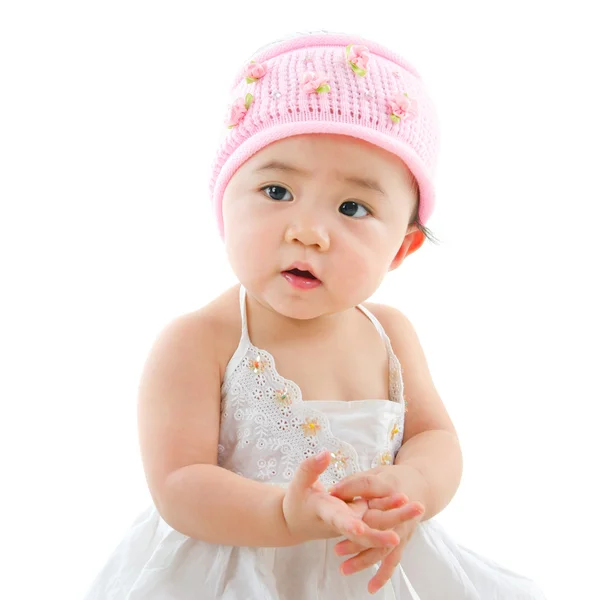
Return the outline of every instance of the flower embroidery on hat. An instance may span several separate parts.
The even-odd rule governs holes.
[[[325,93],[330,92],[331,88],[325,75],[310,71],[306,71],[303,75],[302,81],[303,91],[307,93]]]
[[[238,98],[234,103],[231,108],[230,117],[229,116],[228,126],[230,129],[236,127],[243,120],[247,113],[254,99],[252,94],[248,93],[244,98]]]
[[[414,117],[418,114],[418,108],[416,100],[410,98],[406,92],[402,93],[399,92],[391,98],[389,100],[390,119],[395,123]]]
[[[370,52],[366,46],[356,45],[348,45],[346,48],[346,53],[347,59],[353,71],[359,76],[364,77],[367,73],[367,68],[370,57]]]
[[[254,83],[265,76],[266,72],[266,65],[263,63],[256,63],[255,61],[251,61],[244,69],[244,75],[248,84]]]

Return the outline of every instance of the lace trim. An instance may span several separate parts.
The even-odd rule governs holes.
[[[348,475],[359,471],[359,460],[355,447],[332,434],[328,416],[303,400],[300,386],[278,374],[273,356],[267,351],[256,347],[248,341],[247,353],[236,368],[223,392],[227,395],[223,404],[223,417],[228,417],[231,408],[235,421],[253,421],[256,425],[253,437],[257,437],[257,448],[282,452],[284,470],[282,474],[285,479],[291,479],[298,464],[303,460],[324,450],[328,450],[332,457],[330,465],[320,478],[323,484],[329,487]],[[272,459],[258,465],[260,479],[270,479],[277,474],[278,460]],[[244,407],[242,398],[252,398],[251,407]],[[276,437],[269,436],[269,432],[278,432]]]

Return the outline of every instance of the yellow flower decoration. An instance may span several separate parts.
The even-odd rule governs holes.
[[[321,428],[321,426],[316,418],[311,419],[307,418],[306,419],[302,426],[305,436],[315,436]]]

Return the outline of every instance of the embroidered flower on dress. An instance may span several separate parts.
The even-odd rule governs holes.
[[[400,432],[399,424],[396,420],[394,423],[390,433],[390,440],[393,440],[398,433]]]
[[[353,71],[358,75],[364,77],[367,72],[367,67],[370,57],[370,52],[366,46],[354,45],[350,45],[346,47],[346,53],[348,61]]]
[[[243,120],[247,113],[249,108],[255,98],[249,93],[243,98],[238,98],[234,103],[231,108],[230,119],[229,117],[228,126],[230,129],[236,127]]]
[[[248,84],[253,83],[264,77],[266,73],[266,65],[261,63],[256,63],[255,61],[251,61],[244,69],[244,75]]]
[[[254,360],[249,360],[249,368],[256,374],[262,373],[264,371],[265,367],[264,361],[260,355],[257,355]]]
[[[309,419],[308,416],[302,425],[302,428],[304,432],[305,436],[315,436],[321,428],[321,426],[316,418]]]
[[[409,98],[407,92],[402,93],[398,93],[389,100],[390,117],[394,123],[398,123],[404,120],[415,117],[417,115],[418,109],[416,101]]]
[[[309,71],[304,73],[302,81],[303,89],[306,93],[325,93],[330,92],[331,88],[325,75],[320,75],[315,72]]]
[[[279,430],[282,431],[287,431],[289,428],[289,424],[287,420],[283,419],[279,419],[276,424]]]
[[[337,452],[331,453],[332,463],[335,469],[341,470],[345,471],[348,461],[348,457],[343,453],[340,448]]]
[[[282,390],[275,390],[275,398],[278,404],[282,406],[289,406],[291,403],[291,397],[286,387]]]
[[[392,457],[391,452],[387,451],[383,453],[382,453],[380,457],[380,464],[385,465],[391,465],[392,463]]]

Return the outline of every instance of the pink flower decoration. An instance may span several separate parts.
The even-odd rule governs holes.
[[[254,62],[256,61],[252,61],[245,67],[244,74],[247,83],[253,83],[262,78],[266,73],[266,65],[259,63]]]
[[[303,89],[306,93],[324,93],[329,92],[331,88],[328,83],[327,77],[323,75],[319,75],[314,72],[305,72],[302,79]]]
[[[230,129],[236,126],[243,120],[247,113],[249,108],[252,103],[254,99],[251,94],[247,94],[245,98],[238,98],[234,103],[231,108],[230,119],[229,117],[228,126]]]
[[[397,123],[403,120],[415,117],[418,113],[418,107],[416,101],[409,98],[407,92],[402,93],[398,93],[389,100],[390,116],[393,122]]]
[[[354,72],[361,76],[365,76],[367,72],[367,68],[370,57],[369,49],[365,46],[355,45],[350,45],[346,47],[346,52],[348,60]]]

